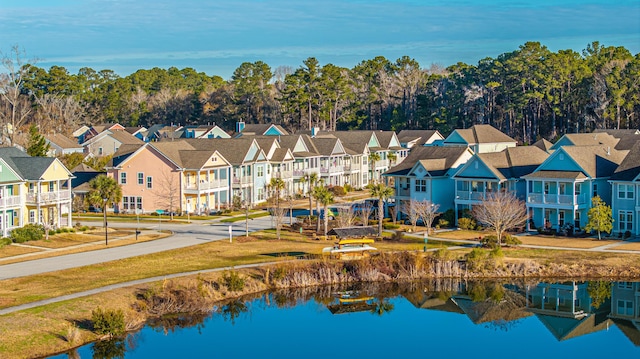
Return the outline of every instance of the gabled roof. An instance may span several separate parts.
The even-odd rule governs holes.
[[[2,147],[0,150],[0,157],[21,177],[26,180],[32,180],[36,181],[41,179],[42,176],[46,171],[54,162],[59,161],[55,158],[49,157],[32,157],[20,150],[14,147]],[[65,166],[60,163],[60,165]]]
[[[577,178],[574,170],[568,170],[564,171],[557,168],[556,158],[562,159],[562,156],[568,156],[579,168],[583,175],[592,178],[597,178],[610,177],[622,162],[629,151],[619,151],[607,146],[600,145],[596,146],[562,146],[552,153],[546,161],[533,173],[523,177],[530,178]],[[556,163],[553,168],[548,165]],[[544,177],[547,175],[553,175],[553,177]]]
[[[317,137],[312,139],[312,142],[315,146],[319,154],[323,156],[329,156],[339,154],[345,154],[345,152],[341,152],[333,153],[337,146],[343,147],[339,138],[323,137],[319,138]]]
[[[557,149],[561,146],[567,146],[567,143],[574,146],[584,146],[605,145],[609,146],[613,148],[617,144],[619,140],[612,136],[607,133],[574,133],[570,134],[566,134],[559,139],[550,149]]]
[[[484,163],[496,176],[499,180],[516,179],[531,173],[550,156],[548,153],[534,146],[521,146],[508,148],[500,152],[492,153],[484,153],[476,154],[476,159]]]
[[[96,173],[100,172],[89,166],[84,163],[81,163],[72,169],[71,172],[75,174],[77,172]]]
[[[410,174],[412,168],[419,162],[433,176],[441,176],[445,174],[464,153],[469,150],[465,147],[449,147],[422,146],[414,148],[402,162],[388,170],[384,175],[397,176],[404,176]]]
[[[60,148],[65,149],[72,149],[83,148],[78,142],[58,133],[55,134],[52,134],[44,136],[46,140]]]
[[[144,127],[125,127],[125,131],[132,135],[136,135],[137,133],[146,131],[147,129]]]
[[[614,172],[610,179],[610,180],[621,181],[632,181],[636,179],[640,174],[640,142],[637,142],[631,149],[627,155]]]
[[[630,150],[636,143],[640,142],[640,134],[629,134],[619,137],[619,142],[615,145],[615,149],[618,150]]]
[[[398,140],[402,143],[407,143],[416,140],[415,146],[421,146],[425,144],[430,138],[437,134],[439,135],[440,139],[442,139],[442,137],[437,130],[402,130],[397,134]]]
[[[78,137],[84,134],[91,129],[88,126],[84,125],[81,126],[81,127],[73,131],[72,135],[75,137]]]
[[[393,131],[376,131],[375,134],[381,147],[387,149],[396,149],[400,148],[400,142],[397,137],[396,133]],[[397,147],[395,144],[391,144],[394,139],[394,137],[397,143]]]
[[[99,134],[92,137],[81,145],[84,147],[91,143],[94,143],[107,136],[111,137],[122,145],[129,144],[143,144],[145,143],[138,138],[125,131],[117,131],[105,130]]]
[[[120,146],[116,152],[113,155],[111,159],[107,165],[107,167],[117,167],[124,161],[132,154],[139,150],[145,144],[125,144]]]
[[[621,138],[625,136],[632,135],[638,135],[640,134],[640,130],[636,129],[596,129],[592,132],[597,133],[606,133],[616,138]]]
[[[532,145],[533,146],[537,147],[546,152],[550,152],[553,145],[551,142],[545,139],[540,139],[542,140],[539,140]]]
[[[287,161],[293,161],[294,157],[293,155],[288,148],[277,148],[272,156],[269,160],[270,162],[274,162],[281,163]]]
[[[327,138],[332,137],[340,139],[342,143],[349,147],[357,149],[361,144],[368,145],[372,138],[376,144],[380,145],[380,142],[377,136],[377,132],[370,130],[353,130],[351,131],[321,131],[317,134],[315,138]]]
[[[456,133],[469,145],[477,144],[498,143],[516,143],[516,140],[508,136],[492,126],[487,124],[482,124],[478,125],[475,125],[467,129],[457,129],[445,140],[445,144],[449,138]]]
[[[183,139],[197,150],[217,150],[231,165],[239,165],[245,162],[245,158],[249,153],[249,151],[254,143],[258,150],[251,161],[257,160],[261,153],[264,153],[259,147],[255,139],[249,137],[245,138],[239,137],[241,138],[234,138],[196,139]]]
[[[241,132],[242,135],[265,135],[272,127],[274,128],[283,135],[288,135],[289,133],[283,128],[279,125],[273,124],[245,124],[243,129]]]

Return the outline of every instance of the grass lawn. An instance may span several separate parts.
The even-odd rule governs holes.
[[[7,246],[0,247],[0,258],[7,258],[24,254],[30,253],[41,252],[42,250],[36,248],[32,248],[24,247],[13,245],[5,245]]]
[[[232,223],[246,220],[246,215],[236,217],[221,219],[220,222],[227,223]],[[261,212],[259,213],[250,214],[248,219],[252,219],[257,218],[270,216],[270,214],[265,212]]]
[[[640,251],[640,242],[634,242],[630,243],[627,243],[617,246],[611,249],[622,250],[636,250]]]
[[[581,238],[559,237],[535,235],[528,236],[518,236],[522,244],[531,245],[549,246],[588,249],[614,243],[620,243],[619,240],[599,240],[592,238]]]

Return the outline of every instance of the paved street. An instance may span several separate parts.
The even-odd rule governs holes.
[[[34,260],[0,266],[0,280],[27,276],[116,260],[131,257],[191,246],[210,241],[229,239],[229,225],[232,225],[233,237],[245,235],[245,221],[240,221],[233,223],[222,223],[214,221],[199,221],[188,224],[172,224],[166,223],[152,224],[144,223],[141,227],[174,231],[174,235],[165,238],[123,246]],[[271,217],[267,216],[249,220],[249,232],[272,227]],[[109,228],[131,228],[137,225],[131,222],[109,222]],[[81,222],[87,225],[101,227],[103,222]]]

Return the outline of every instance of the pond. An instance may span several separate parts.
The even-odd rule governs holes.
[[[449,356],[482,358],[499,355],[522,358],[538,358],[542,356],[640,358],[640,282],[594,282],[572,281],[537,283],[470,282],[457,280],[436,280],[426,282],[403,284],[374,284],[345,287],[324,287],[272,292],[225,303],[202,315],[171,315],[151,322],[141,330],[123,339],[86,345],[69,353],[57,355],[50,358],[158,358],[191,357],[253,358],[325,358],[334,356],[358,358],[415,357]]]

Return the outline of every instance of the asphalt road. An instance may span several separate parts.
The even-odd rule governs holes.
[[[0,280],[27,276],[78,267],[175,249],[186,247],[217,240],[229,240],[229,226],[232,226],[233,237],[245,235],[245,220],[233,223],[222,223],[218,221],[199,221],[188,224],[176,224],[162,223],[149,225],[147,222],[140,227],[174,231],[174,235],[161,239],[124,246],[115,247],[98,250],[45,258],[4,265],[0,265]],[[255,231],[273,227],[270,216],[253,219],[249,221],[249,232]],[[111,222],[109,228],[129,228],[136,227],[135,223],[127,222],[123,223]],[[86,222],[81,223],[98,227],[102,227],[102,222]]]

